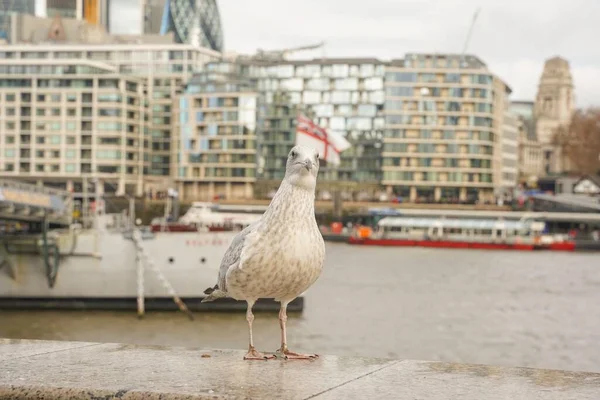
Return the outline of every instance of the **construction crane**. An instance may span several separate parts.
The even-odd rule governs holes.
[[[477,8],[473,15],[471,23],[466,37],[461,55],[461,63],[460,67],[462,67],[464,63],[464,61],[468,47],[472,34],[474,26],[478,17],[481,8]]]
[[[323,48],[325,44],[324,41],[316,44],[278,50],[266,50],[258,49],[256,53],[252,58],[256,59],[272,61],[281,61],[286,59],[289,54],[301,51]]]

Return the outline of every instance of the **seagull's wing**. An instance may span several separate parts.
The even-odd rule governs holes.
[[[247,237],[250,233],[254,232],[261,220],[258,220],[249,225],[235,236],[232,242],[224,255],[220,266],[217,285],[219,290],[226,292],[226,275],[230,268],[234,268],[239,264],[242,251]]]

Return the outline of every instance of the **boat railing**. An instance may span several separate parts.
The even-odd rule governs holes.
[[[520,243],[532,243],[535,237],[540,236],[535,234],[511,231],[510,235],[506,230],[495,229],[488,233],[476,233],[473,231],[466,230],[451,233],[442,231],[441,233],[437,230],[422,229],[422,228],[399,230],[392,230],[391,227],[377,230],[378,235],[372,235],[373,238],[400,239],[440,241],[448,240],[453,241],[462,241],[466,240],[473,242]]]

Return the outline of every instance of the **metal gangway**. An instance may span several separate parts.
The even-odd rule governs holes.
[[[40,222],[45,221],[50,224],[62,226],[68,226],[72,223],[73,201],[72,196],[69,192],[33,184],[24,183],[8,179],[0,178],[0,220],[36,222]]]
[[[0,267],[7,263],[8,255],[20,253],[38,254],[44,261],[48,283],[50,287],[54,286],[60,262],[59,247],[54,236],[50,233],[50,229],[70,227],[72,221],[73,207],[72,195],[68,192],[33,184],[24,183],[12,180],[0,178],[0,245]]]

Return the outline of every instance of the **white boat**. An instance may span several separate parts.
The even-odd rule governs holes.
[[[229,299],[221,299],[215,302],[200,304],[205,289],[214,285],[221,259],[236,232],[152,232],[148,228],[140,229],[145,267],[138,268],[138,249],[132,237],[131,224],[119,214],[97,216],[97,228],[87,230],[73,224],[69,229],[56,230],[49,233],[48,242],[55,246],[50,250],[41,243],[39,236],[29,235],[3,237],[4,246],[0,246],[0,308],[73,308],[136,309],[138,296],[142,293],[146,310],[161,309],[177,309],[172,295],[154,270],[148,266],[148,261],[154,265],[190,310],[245,310],[245,303]],[[260,300],[255,309],[279,309],[279,304],[271,300]],[[291,306],[291,310],[300,311],[303,306],[303,298],[298,298]]]
[[[187,225],[194,225],[200,229],[208,229],[216,227],[223,227],[242,228],[260,219],[267,207],[263,206],[227,205],[222,205],[206,202],[193,202],[191,206],[183,216],[179,219],[179,223]]]

